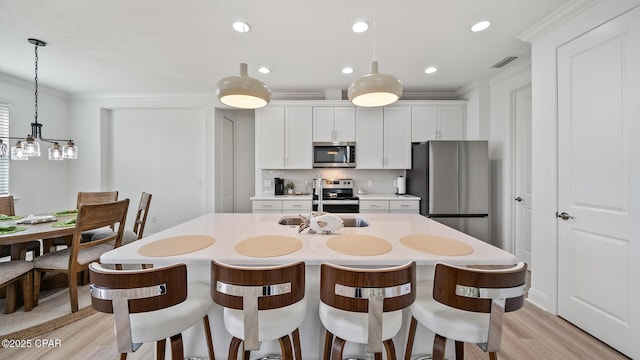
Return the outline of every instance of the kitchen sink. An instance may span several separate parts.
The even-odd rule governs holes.
[[[343,221],[343,227],[366,227],[370,225],[365,219],[356,217],[340,217]],[[298,217],[284,217],[279,220],[278,224],[282,225],[293,226],[297,226],[301,224],[302,220]]]

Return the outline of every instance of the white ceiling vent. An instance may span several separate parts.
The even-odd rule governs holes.
[[[492,66],[490,67],[495,68],[501,68],[505,66],[519,57],[516,56],[508,56],[498,62]]]

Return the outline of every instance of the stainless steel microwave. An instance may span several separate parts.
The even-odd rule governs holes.
[[[331,142],[315,142],[313,145],[313,168],[333,168],[337,167],[348,168],[352,168],[356,166],[356,162],[355,151],[356,147],[354,142],[335,143]]]

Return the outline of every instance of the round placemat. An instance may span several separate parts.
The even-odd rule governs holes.
[[[387,241],[378,237],[366,235],[340,235],[330,238],[327,242],[327,246],[335,251],[348,255],[363,256],[369,256],[380,255],[391,251],[392,245]]]
[[[186,236],[180,236],[162,239],[150,243],[143,246],[137,250],[140,255],[153,257],[170,256],[179,255],[197,251],[213,245],[215,241],[213,237],[202,235],[188,235]]]
[[[473,248],[467,244],[458,240],[439,236],[427,235],[408,235],[410,236],[405,236],[400,239],[400,243],[412,249],[436,255],[449,256],[461,256],[470,254],[473,252]]]
[[[266,235],[262,236],[256,236],[245,239],[236,244],[235,249],[238,253],[245,256],[262,258],[265,257],[274,257],[286,255],[294,252],[298,250],[302,247],[302,243],[296,238],[288,236],[274,235]]]

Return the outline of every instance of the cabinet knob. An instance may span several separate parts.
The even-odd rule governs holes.
[[[523,200],[520,196],[519,196],[515,198],[515,201],[520,202]]]

